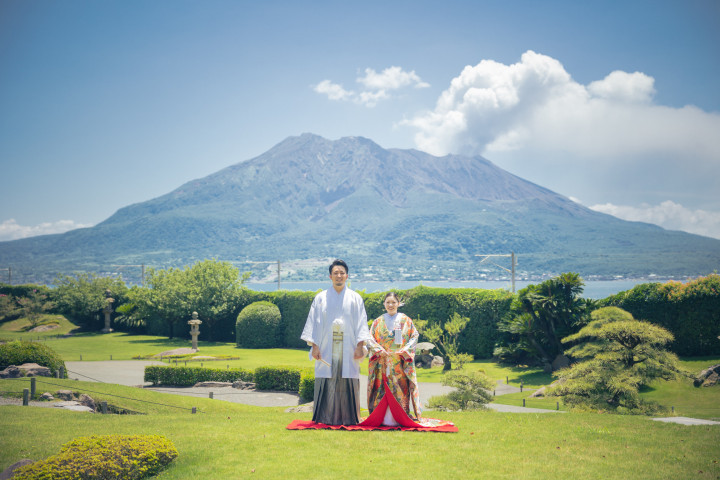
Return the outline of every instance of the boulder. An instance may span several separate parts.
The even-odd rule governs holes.
[[[245,390],[251,390],[255,389],[255,383],[251,382],[247,382],[240,380],[235,381],[231,384],[233,388]]]
[[[94,412],[94,410],[89,407],[82,405],[76,401],[65,401],[63,402],[59,402],[54,405],[57,408],[61,408],[74,411],[85,412]]]
[[[14,365],[10,365],[5,369],[0,372],[0,378],[18,378],[23,376],[23,372],[18,367]]]
[[[44,392],[46,393],[41,394],[39,398],[39,400],[44,401],[50,401],[54,400],[54,396],[50,393],[48,392]]]
[[[34,461],[29,459],[23,459],[11,465],[0,473],[0,480],[8,480],[12,478],[15,470],[21,467],[34,463]]]
[[[704,381],[702,384],[703,387],[708,387],[712,386],[717,385],[719,380],[720,380],[720,375],[717,375],[719,374],[714,372],[708,376]]]
[[[80,404],[92,409],[93,411],[97,411],[96,403],[92,397],[86,394],[82,394],[79,399]]]
[[[22,371],[23,371],[25,376],[29,377],[38,376],[51,377],[52,375],[51,371],[48,367],[42,366],[36,363],[26,363],[17,367]]]
[[[442,357],[440,356],[434,356],[432,361],[431,363],[431,367],[442,366],[444,366],[444,361]]]
[[[211,388],[209,387],[216,388],[230,387],[234,385],[233,384],[229,382],[223,382],[208,381],[204,382],[200,382],[196,383],[193,387],[206,388]]]
[[[313,412],[314,406],[314,402],[310,402],[296,407],[291,407],[285,410],[285,412],[290,413],[308,413]]]
[[[694,387],[705,386],[710,386],[717,384],[717,379],[715,382],[711,381],[706,385],[704,384],[708,378],[714,374],[720,375],[720,364],[716,364],[700,372],[694,380]]]
[[[552,371],[556,371],[562,369],[562,368],[566,368],[570,365],[570,361],[568,357],[564,355],[560,355],[556,356],[551,365]]]
[[[415,364],[417,368],[431,368],[433,359],[433,357],[431,354],[423,353],[421,354],[416,354],[415,359]]]
[[[73,401],[76,399],[75,395],[72,391],[68,390],[59,390],[54,394],[59,398],[68,401]]]

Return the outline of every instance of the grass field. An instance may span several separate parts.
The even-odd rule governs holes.
[[[338,478],[395,475],[420,479],[455,478],[512,479],[582,478],[589,479],[720,479],[720,426],[687,426],[657,422],[647,417],[568,412],[560,415],[503,413],[488,411],[426,414],[456,422],[461,432],[454,434],[398,432],[288,431],[285,427],[293,419],[310,419],[310,413],[285,413],[284,408],[254,407],[203,398],[176,396],[125,386],[68,380],[40,379],[38,389],[51,392],[63,388],[89,392],[94,398],[140,414],[132,415],[96,415],[49,408],[0,406],[0,470],[22,458],[41,459],[57,452],[62,444],[79,436],[95,434],[162,434],[174,442],[181,456],[157,479],[304,478]],[[41,333],[37,335],[69,361],[84,360],[126,360],[190,345],[188,341],[119,333],[75,335],[64,339]],[[642,393],[645,398],[674,406],[676,415],[720,419],[720,388],[694,388],[688,380],[656,383]],[[487,361],[475,361],[465,368],[485,371],[493,380],[525,385],[525,392],[495,397],[495,402],[520,405],[525,397],[527,407],[555,409],[556,399],[526,399],[531,391],[552,381],[552,377],[535,368],[507,367]],[[211,363],[252,368],[267,364],[308,366],[307,351],[283,349],[251,350],[238,349],[232,344],[199,343],[202,355],[234,355],[241,359]],[[29,383],[28,379],[0,380],[0,392],[17,397]],[[718,357],[683,359],[683,367],[694,372],[720,361]],[[19,323],[0,324],[0,338],[26,338]],[[441,368],[417,372],[421,382],[442,381]],[[197,407],[200,413],[192,414],[191,407]]]
[[[95,396],[145,414],[141,415],[93,415],[46,408],[0,406],[0,469],[22,458],[41,459],[57,452],[61,444],[79,436],[95,434],[162,434],[174,442],[181,456],[158,479],[228,478],[363,478],[378,472],[412,472],[411,478],[440,478],[535,479],[558,478],[608,479],[717,479],[720,474],[720,426],[685,426],[656,422],[646,417],[570,413],[560,415],[506,414],[489,411],[436,414],[441,418],[455,422],[461,431],[456,434],[401,432],[289,431],[284,428],[293,418],[309,419],[310,414],[285,413],[283,408],[252,407],[215,400],[167,395],[129,387],[64,380],[51,380],[69,388],[104,392]],[[2,380],[0,390],[21,389],[21,380]],[[149,403],[118,398],[113,395],[155,402]],[[201,413],[190,414],[191,406],[197,406]]]

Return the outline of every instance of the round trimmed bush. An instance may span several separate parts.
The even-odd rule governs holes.
[[[278,307],[274,304],[267,301],[255,302],[245,307],[238,315],[236,325],[236,343],[239,348],[272,348],[280,346],[278,340],[281,315]]]
[[[2,345],[0,345],[0,370],[12,365],[18,366],[27,363],[34,363],[49,368],[54,376],[62,367],[65,372],[65,378],[67,378],[67,369],[61,357],[52,349],[43,343],[16,340]]]
[[[49,480],[72,479],[102,479],[135,480],[155,475],[179,455],[171,440],[159,435],[94,435],[89,437],[81,437],[64,444],[59,453],[46,459],[27,465],[16,470],[13,478],[20,480],[38,479]]]

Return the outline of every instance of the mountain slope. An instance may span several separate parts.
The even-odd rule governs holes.
[[[343,257],[367,273],[390,279],[401,274],[415,278],[480,278],[477,254],[517,252],[520,270],[536,275],[572,270],[588,275],[695,275],[709,273],[720,266],[720,241],[640,223],[623,221],[581,206],[560,195],[504,171],[482,157],[453,156],[435,157],[415,150],[383,149],[368,139],[353,136],[332,141],[310,134],[289,138],[258,157],[231,166],[209,176],[192,181],[161,197],[125,207],[97,226],[65,233],[0,243],[0,263],[31,272],[90,270],[111,270],[110,265],[144,263],[160,267],[177,266],[210,257],[226,260],[295,260]]]

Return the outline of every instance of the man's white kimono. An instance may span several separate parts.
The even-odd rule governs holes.
[[[355,424],[359,419],[359,360],[354,359],[354,352],[358,343],[371,340],[363,301],[359,294],[345,287],[339,294],[332,288],[318,293],[314,299],[302,334],[301,339],[319,346],[322,359],[331,365],[330,367],[319,361],[315,362],[315,372],[316,384],[314,421],[331,424]],[[333,330],[339,339],[338,334],[342,333],[342,345],[338,344],[333,348]],[[347,410],[357,410],[357,416],[354,411],[348,414]],[[329,413],[323,410],[334,410]]]

